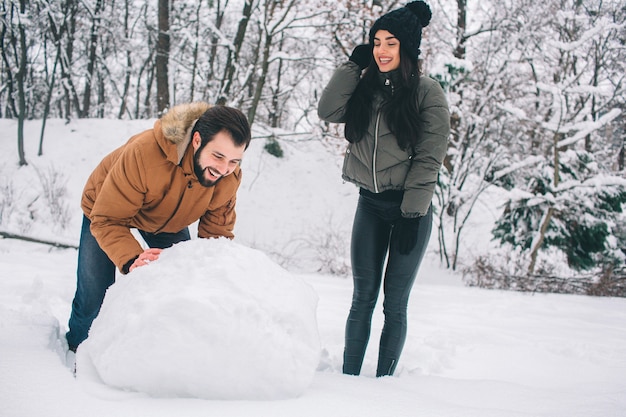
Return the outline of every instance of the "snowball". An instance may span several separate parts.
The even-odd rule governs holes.
[[[158,260],[119,278],[108,291],[99,315],[92,325],[89,337],[78,349],[78,377],[82,369],[94,369],[105,384],[122,389],[143,392],[153,396],[248,400],[292,398],[301,395],[311,382],[319,360],[320,346],[316,315],[318,297],[311,286],[274,263],[263,253],[226,239],[196,239],[178,244],[162,252]]]

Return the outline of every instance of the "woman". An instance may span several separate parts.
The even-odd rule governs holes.
[[[449,111],[443,90],[436,81],[420,75],[418,65],[422,28],[429,24],[431,16],[430,7],[422,1],[416,1],[384,15],[375,22],[369,33],[370,44],[357,46],[348,61],[339,66],[325,89],[318,105],[318,116],[328,122],[345,123],[345,137],[350,143],[346,152],[343,168],[343,178],[361,188],[352,231],[351,256],[354,287],[352,303],[346,326],[343,370],[344,374],[359,375],[369,337],[372,315],[384,277],[384,325],[380,340],[377,376],[393,375],[406,338],[408,297],[426,249],[432,226],[431,201],[439,170],[446,152],[449,129]]]

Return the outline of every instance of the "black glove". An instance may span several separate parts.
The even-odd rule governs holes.
[[[368,67],[373,57],[373,47],[369,44],[362,44],[355,47],[349,59],[351,61],[359,65],[360,69],[364,69],[364,68]]]
[[[394,223],[394,231],[396,246],[399,253],[406,256],[415,246],[417,242],[417,239],[421,217],[411,218],[401,217]]]

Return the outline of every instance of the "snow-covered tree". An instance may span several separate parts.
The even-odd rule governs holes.
[[[492,179],[511,190],[511,196],[495,231],[496,238],[519,249],[513,252],[518,259],[509,263],[517,266],[516,274],[529,275],[556,270],[560,257],[540,255],[555,247],[564,254],[569,267],[574,271],[592,269],[598,277],[624,262],[624,239],[617,232],[623,224],[622,206],[626,201],[623,174],[613,171],[617,154],[611,144],[614,139],[609,133],[621,111],[620,97],[624,95],[623,75],[624,67],[620,35],[626,18],[625,10],[615,2],[571,2],[554,0],[543,3],[542,7],[521,7],[516,15],[524,35],[516,39],[520,70],[529,77],[516,98],[501,103],[513,116],[513,122],[525,140],[508,141],[516,152],[510,152],[495,168]],[[480,258],[480,263],[498,264],[498,254]],[[530,160],[537,162],[516,170],[506,168]]]
[[[506,203],[504,212],[494,228],[494,237],[502,243],[521,248],[527,254],[538,248],[555,247],[565,254],[569,266],[576,271],[595,269],[602,270],[623,264],[626,256],[615,233],[624,227],[623,209],[626,205],[626,179],[608,175],[588,152],[570,150],[560,153],[558,170],[552,164],[552,160],[545,160],[531,171],[527,171],[524,176],[525,186],[521,184],[511,191],[511,196]],[[555,170],[559,173],[557,183],[554,176]],[[551,213],[550,221],[546,221],[547,213]]]

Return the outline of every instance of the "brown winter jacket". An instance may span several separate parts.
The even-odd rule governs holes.
[[[133,236],[130,229],[134,228],[151,233],[167,232],[172,233],[178,232],[199,219],[198,236],[202,238],[221,237],[234,238],[233,231],[236,217],[235,213],[236,193],[241,181],[241,171],[239,167],[213,187],[204,187],[198,181],[193,169],[193,148],[191,144],[191,130],[195,122],[211,105],[205,103],[193,103],[173,107],[165,116],[155,122],[154,127],[130,138],[128,142],[105,157],[89,177],[83,192],[81,205],[84,213],[91,221],[91,231],[100,246],[117,267],[123,272],[123,266],[143,252],[142,247]]]

